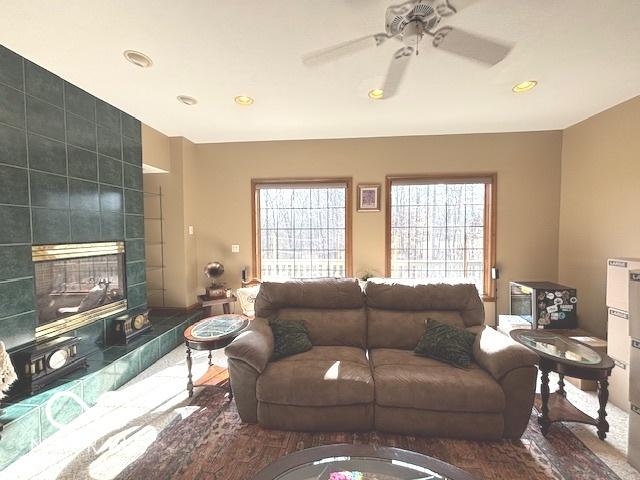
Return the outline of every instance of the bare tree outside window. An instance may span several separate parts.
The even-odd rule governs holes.
[[[390,184],[390,273],[392,277],[419,279],[441,279],[454,282],[464,280],[475,283],[479,292],[485,293],[486,264],[485,247],[487,200],[486,190],[490,186],[483,182],[468,183],[443,180],[441,184],[435,181],[411,183],[407,181]]]
[[[343,183],[333,186],[324,184],[318,185],[300,183],[292,186],[272,185],[260,185],[257,191],[257,219],[260,262],[260,276],[263,280],[289,278],[345,277],[346,273],[346,223],[347,187]]]

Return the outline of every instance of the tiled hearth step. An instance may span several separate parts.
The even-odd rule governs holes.
[[[0,434],[0,471],[57,431],[58,427],[49,420],[46,407],[48,400],[57,393],[64,392],[51,406],[51,416],[60,424],[67,424],[83,412],[83,403],[90,407],[96,405],[99,397],[106,392],[117,389],[154,363],[181,343],[185,329],[202,317],[200,310],[186,313],[165,312],[151,311],[150,318],[153,328],[150,334],[142,336],[127,346],[114,346],[101,348],[88,356],[88,368],[75,371],[65,378],[54,382],[51,387],[35,395],[21,399],[3,406],[3,413],[0,417],[0,424],[4,424],[4,429]]]

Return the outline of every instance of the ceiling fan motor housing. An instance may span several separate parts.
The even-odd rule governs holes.
[[[412,37],[421,36],[423,33],[432,31],[440,22],[441,16],[438,12],[439,6],[432,0],[411,0],[400,5],[387,7],[386,16],[386,31],[391,36],[397,36],[403,40],[405,36]]]

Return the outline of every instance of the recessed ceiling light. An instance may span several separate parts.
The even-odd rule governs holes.
[[[123,52],[124,57],[130,62],[139,67],[144,68],[148,68],[152,66],[153,62],[150,57],[140,52],[132,50],[127,50]]]
[[[536,86],[538,82],[534,80],[529,80],[516,84],[511,90],[515,93],[523,93],[531,90]]]
[[[180,102],[184,104],[189,106],[197,104],[197,100],[194,98],[190,96],[184,95],[179,95],[177,98]]]
[[[369,98],[374,100],[378,100],[382,99],[384,95],[384,91],[381,89],[376,89],[369,90],[368,94]]]
[[[236,96],[234,99],[235,103],[242,106],[248,106],[254,103],[254,99],[253,98],[248,96],[240,95],[241,96]]]

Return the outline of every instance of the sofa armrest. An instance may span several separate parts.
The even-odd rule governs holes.
[[[249,327],[236,338],[225,349],[226,356],[232,359],[240,360],[251,366],[259,373],[263,371],[272,356],[274,345],[272,332],[267,320],[263,318],[257,317],[251,321]]]
[[[477,334],[473,349],[473,354],[476,361],[480,366],[486,370],[498,381],[512,370],[523,367],[534,366],[538,360],[538,356],[529,349],[490,327],[485,327],[481,332]]]

